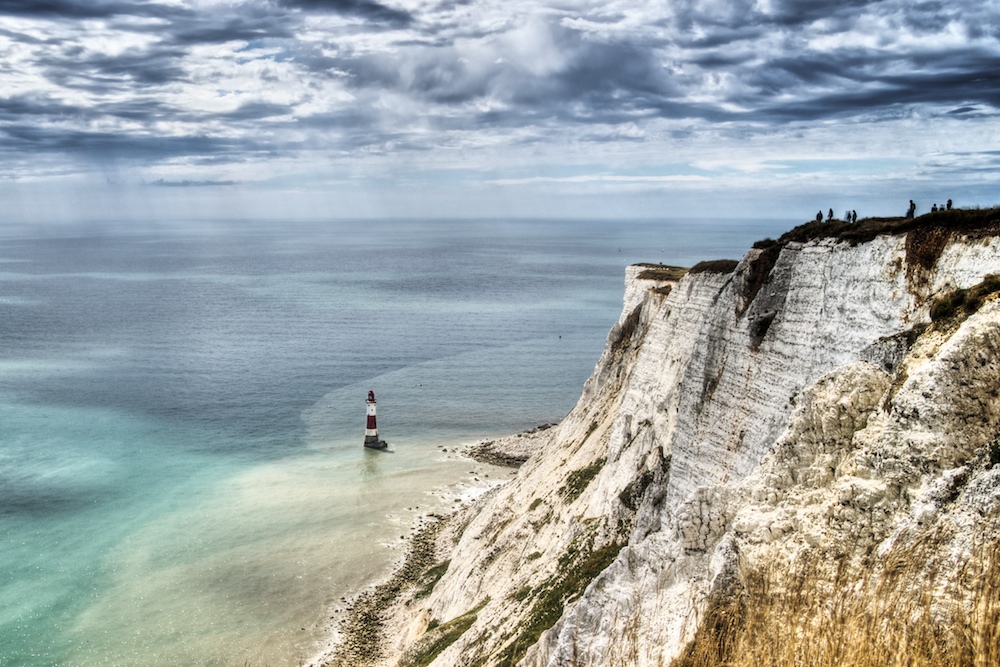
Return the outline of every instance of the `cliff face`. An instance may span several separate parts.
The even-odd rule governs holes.
[[[514,479],[451,520],[438,545],[447,569],[437,582],[397,604],[388,623],[386,664],[483,665],[661,665],[680,655],[714,603],[741,586],[747,572],[774,563],[802,562],[809,553],[830,569],[873,572],[894,553],[933,531],[936,575],[945,582],[979,542],[1000,536],[1000,444],[1000,307],[991,284],[955,297],[975,296],[949,312],[940,296],[977,285],[1000,270],[1000,239],[989,233],[944,233],[928,253],[921,244],[927,233],[910,231],[853,243],[831,239],[789,241],[750,251],[732,272],[693,271],[676,281],[646,267],[631,267],[626,278],[625,308],[575,409],[556,427],[532,435],[535,450]]]

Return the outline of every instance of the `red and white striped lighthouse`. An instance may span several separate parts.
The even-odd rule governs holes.
[[[385,449],[389,444],[379,439],[378,437],[376,417],[376,401],[373,391],[369,391],[367,402],[367,421],[365,435],[364,446],[369,448],[380,449]]]

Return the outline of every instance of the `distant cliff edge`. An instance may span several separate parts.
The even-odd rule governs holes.
[[[424,534],[415,563],[369,612],[371,623],[342,628],[341,643],[317,663],[483,667],[503,665],[681,665],[750,664],[761,655],[779,665],[886,665],[1000,665],[1000,276],[1000,209],[945,211],[920,218],[808,223],[778,239],[759,242],[740,262],[706,262],[688,271],[654,265],[628,267],[622,315],[576,407],[559,425],[535,432],[514,458],[528,457],[514,478]]]

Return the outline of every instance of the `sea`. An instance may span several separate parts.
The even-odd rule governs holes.
[[[635,261],[690,265],[702,259],[740,258],[756,239],[781,234],[788,221],[372,220],[366,221],[113,223],[0,228],[0,666],[296,666],[320,652],[351,595],[387,575],[405,552],[406,539],[428,515],[444,513],[512,473],[463,458],[462,445],[558,421],[573,408],[621,310],[624,268]],[[377,396],[379,435],[391,445],[388,453],[363,449],[367,392]]]

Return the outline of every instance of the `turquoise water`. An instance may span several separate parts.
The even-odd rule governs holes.
[[[738,257],[757,238],[780,232],[784,224],[693,225],[548,221],[340,223],[325,225],[178,225],[139,229],[112,225],[0,238],[0,665],[296,665],[319,650],[344,596],[385,574],[421,515],[453,505],[455,496],[508,474],[454,456],[455,445],[558,420],[574,405],[621,307],[623,268],[636,260],[688,264],[709,257]],[[380,435],[392,444],[392,455],[362,449],[367,390],[378,395]]]

